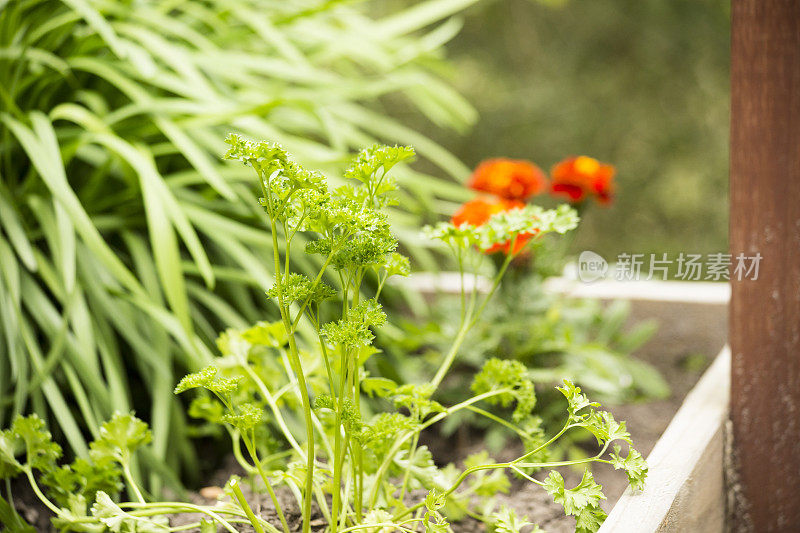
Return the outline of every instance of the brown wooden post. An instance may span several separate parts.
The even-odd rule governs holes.
[[[731,410],[734,458],[738,468],[739,496],[733,510],[733,531],[780,532],[800,531],[800,0],[732,0],[732,54],[731,161],[730,178],[731,200],[730,240],[733,259],[741,252],[749,256],[759,253],[763,256],[758,279],[737,281],[732,274],[731,330],[732,366]]]

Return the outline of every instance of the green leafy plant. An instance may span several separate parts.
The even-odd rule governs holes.
[[[569,298],[547,289],[547,279],[561,275],[568,260],[569,244],[576,231],[568,236],[547,242],[535,242],[508,262],[509,243],[483,249],[490,256],[494,271],[489,270],[481,281],[490,286],[493,274],[507,268],[498,297],[490,301],[480,320],[470,328],[470,338],[460,357],[461,367],[451,373],[446,388],[455,391],[456,396],[463,390],[474,371],[482,366],[488,357],[518,360],[531,367],[530,376],[540,385],[558,384],[564,377],[579,382],[589,391],[606,401],[618,403],[667,397],[670,388],[654,367],[632,355],[657,330],[654,321],[643,321],[626,332],[630,304],[619,301],[606,306],[597,301]],[[587,156],[566,158],[554,166],[549,181],[543,171],[531,161],[503,158],[488,159],[477,166],[466,185],[478,194],[457,209],[451,220],[455,225],[468,224],[480,226],[494,213],[518,209],[528,203],[542,201],[552,204],[554,198],[567,199],[580,215],[597,203],[609,206],[615,194],[614,167]],[[391,331],[379,338],[378,345],[389,353],[393,363],[379,366],[387,377],[403,380],[424,379],[431,363],[436,364],[439,354],[448,352],[453,331],[461,332],[461,326],[450,311],[455,304],[451,294],[437,294],[431,305],[415,306],[409,319],[407,309],[395,314],[410,324],[417,334],[408,336],[401,328]],[[474,426],[486,425],[483,420],[465,413],[448,421],[441,430],[444,437],[469,422]],[[502,428],[494,428],[487,436],[492,447],[504,447],[507,434]],[[543,414],[546,428],[557,427],[561,416],[559,410],[547,408]],[[414,324],[422,320],[429,321],[422,329]],[[526,236],[514,246],[525,245]]]
[[[499,269],[489,294],[463,292],[460,329],[433,378],[423,384],[401,384],[370,376],[363,366],[370,357],[380,357],[372,345],[374,333],[387,320],[378,299],[388,277],[408,274],[409,262],[396,252],[397,245],[384,210],[396,185],[388,171],[414,155],[410,148],[377,146],[362,151],[345,174],[352,182],[330,189],[321,174],[303,169],[277,144],[247,141],[233,134],[227,156],[255,169],[263,195],[260,201],[272,229],[275,282],[269,293],[280,314],[280,321],[225,332],[218,340],[221,354],[210,366],[182,378],[174,392],[200,390],[190,409],[209,423],[222,425],[232,437],[234,455],[251,477],[260,480],[276,509],[280,524],[270,524],[251,508],[234,477],[228,485],[229,501],[210,507],[171,502],[147,502],[129,468],[133,451],[151,438],[144,424],[129,415],[117,415],[104,426],[89,455],[97,468],[103,468],[104,485],[67,508],[58,506],[39,490],[32,471],[51,472],[59,454],[38,418],[18,418],[0,441],[3,475],[25,473],[41,500],[55,513],[58,526],[74,531],[168,531],[165,515],[189,511],[203,513],[208,520],[234,532],[233,524],[248,521],[257,532],[291,531],[275,488],[285,486],[296,499],[304,533],[311,530],[312,504],[316,504],[330,532],[381,530],[449,532],[451,522],[470,514],[488,522],[498,531],[519,531],[528,522],[508,509],[493,509],[492,496],[509,489],[508,472],[545,488],[577,521],[577,531],[596,531],[605,516],[598,504],[604,495],[588,469],[590,463],[603,462],[625,470],[633,486],[641,488],[648,467],[631,447],[623,457],[620,446],[606,456],[612,444],[632,444],[624,422],[618,422],[567,380],[559,390],[567,400],[567,416],[562,428],[548,439],[537,428],[534,387],[522,363],[491,358],[474,378],[471,396],[448,407],[435,399],[438,387],[453,364],[464,340],[499,284],[506,268]],[[426,229],[427,236],[444,242],[455,253],[464,275],[477,275],[477,266],[484,256],[478,250],[509,243],[511,250],[521,234],[535,240],[549,233],[562,234],[576,227],[578,218],[569,206],[549,211],[531,206],[497,215],[481,227],[443,223]],[[484,453],[468,458],[462,470],[452,465],[440,470],[418,436],[426,429],[463,410],[472,410],[517,433],[526,450],[513,461],[495,462]],[[573,428],[588,431],[598,440],[599,452],[582,460],[552,462],[545,460],[547,448]],[[321,266],[314,272],[299,272],[292,260],[292,247],[302,243],[306,253],[321,255]],[[575,488],[565,488],[563,478],[552,468],[585,464],[584,478]],[[367,417],[364,394],[375,394],[390,401],[393,407]],[[106,487],[113,487],[121,474],[134,501],[116,503]],[[56,493],[75,493],[75,483],[51,476]],[[480,409],[481,402],[512,411],[504,418]],[[298,335],[304,322],[317,334],[313,344]],[[552,469],[544,481],[532,476],[533,470]],[[370,295],[366,277],[377,280]],[[475,512],[476,498],[483,502]],[[88,478],[77,485],[89,486]]]
[[[136,408],[152,420],[153,441],[137,468],[152,475],[146,484],[156,491],[164,480],[179,488],[175,473],[191,476],[200,469],[186,432],[186,421],[171,392],[178,375],[209,364],[217,332],[227,325],[239,327],[276,314],[260,295],[273,284],[273,271],[258,258],[271,252],[271,234],[257,224],[259,214],[246,171],[217,162],[221,137],[231,129],[282,141],[303,159],[337,175],[353,149],[375,141],[412,142],[449,177],[465,176],[467,170],[445,150],[380,112],[377,100],[393,94],[438,124],[461,130],[474,120],[473,110],[438,77],[441,46],[459,30],[459,22],[448,18],[475,0],[435,0],[372,17],[362,3],[321,0],[214,0],[195,2],[76,0],[0,0],[0,354],[0,427],[8,425],[16,415],[35,412],[48,421],[59,442],[77,456],[88,457],[88,439],[113,412]],[[454,184],[403,168],[397,174],[405,184],[407,210],[436,207],[435,196],[458,196]],[[292,259],[300,268],[314,269],[317,260],[296,247]],[[404,232],[409,250],[422,262],[429,255]]]

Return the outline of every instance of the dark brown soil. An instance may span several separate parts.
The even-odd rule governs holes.
[[[633,307],[633,320],[655,317],[660,321],[659,333],[635,356],[652,364],[660,371],[672,388],[672,395],[667,399],[640,404],[608,406],[618,420],[625,420],[638,450],[646,457],[699,377],[724,344],[727,337],[727,312],[721,306],[636,302]],[[573,532],[575,525],[574,519],[564,516],[560,505],[553,503],[551,497],[538,486],[526,482],[514,481],[510,493],[498,495],[499,503],[508,505],[550,533]],[[626,475],[606,465],[597,465],[593,470],[597,481],[603,486],[607,499],[602,505],[608,513],[627,487]],[[441,462],[459,461],[482,446],[481,435],[462,437],[432,448],[435,456]],[[49,515],[37,505],[24,505],[33,500],[23,492],[16,502],[21,514],[41,531],[48,531]],[[251,504],[263,517],[278,525],[278,520],[269,498],[258,491],[254,491],[247,483],[242,483],[242,488]],[[285,490],[278,493],[281,505],[287,513],[287,520],[294,531],[300,531],[300,519],[293,496]],[[470,519],[452,525],[455,533],[481,533],[485,531],[484,524]],[[232,461],[231,466],[218,472],[211,482],[221,487],[232,474],[240,474]],[[197,521],[201,516],[184,514],[171,517],[173,526],[189,524]],[[568,485],[577,483],[581,477],[579,472],[567,469],[562,471]],[[313,518],[312,531],[324,531],[324,523],[318,512]],[[518,455],[519,450],[509,447],[497,460],[512,459]],[[213,500],[206,499],[195,493],[192,497],[194,503],[213,504]],[[247,532],[254,531],[248,526],[243,526],[239,531]]]
[[[41,504],[31,488],[27,480],[23,476],[19,476],[12,481],[11,490],[14,497],[14,503],[18,513],[25,521],[34,527],[38,531],[51,531],[50,523],[53,513]],[[0,531],[5,531],[5,529],[0,528]]]
[[[280,522],[274,506],[261,486],[262,491],[243,482],[240,487],[255,513],[280,528]],[[302,531],[301,515],[294,499],[288,489],[278,487],[276,495],[292,532],[298,532]],[[185,513],[171,517],[171,525],[175,527],[195,523],[205,516],[202,515]],[[311,527],[312,532],[322,532],[326,526],[321,514],[315,509],[312,514]],[[203,497],[199,494],[192,494],[193,503],[204,505],[213,505],[216,500]],[[234,524],[237,530],[249,533],[255,531],[249,524]],[[221,480],[220,485],[223,485],[231,473],[227,471],[225,480]],[[190,532],[199,532],[199,529],[191,529]]]

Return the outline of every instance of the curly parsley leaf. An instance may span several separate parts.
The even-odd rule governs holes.
[[[360,151],[344,174],[346,178],[355,179],[366,184],[378,180],[387,173],[392,167],[401,162],[410,160],[415,156],[415,152],[413,148],[409,146],[396,146],[374,145]]]
[[[579,520],[582,515],[588,524],[590,518],[600,516],[599,501],[605,498],[600,485],[596,483],[590,471],[586,468],[580,483],[572,489],[565,488],[563,476],[556,471],[551,471],[542,486],[553,496],[555,502],[562,505],[566,514],[576,516]]]
[[[195,373],[188,374],[181,379],[174,390],[174,394],[179,394],[188,390],[196,388],[204,388],[218,395],[228,395],[237,390],[241,379],[240,377],[230,378],[218,377],[218,370],[215,366],[210,365]]]
[[[196,388],[208,388],[209,384],[213,381],[218,371],[216,367],[212,366],[208,366],[197,372],[188,374],[181,379],[174,389],[174,394],[179,394],[188,390]]]
[[[528,530],[528,533],[543,533],[539,526],[529,522],[527,516],[518,517],[516,511],[504,504],[500,509],[491,515],[491,522],[494,533],[522,533],[523,528],[530,526],[534,527]]]
[[[313,220],[318,218],[328,197],[326,180],[321,173],[306,170],[296,163],[280,145],[266,141],[252,142],[232,133],[226,140],[230,147],[225,155],[226,159],[239,161],[255,169],[260,178],[267,197],[259,199],[261,204],[277,220],[290,222],[292,226],[304,229],[307,224],[312,225]]]
[[[612,464],[615,469],[625,469],[631,487],[636,490],[643,490],[648,471],[648,465],[640,453],[632,447],[629,448],[628,455],[623,458],[620,454],[620,445],[614,445],[614,452],[610,454]]]
[[[83,513],[87,502],[94,502],[96,493],[100,491],[116,496],[122,490],[123,486],[121,479],[122,473],[116,462],[107,457],[103,457],[97,461],[90,459],[78,458],[71,464],[51,469],[41,477],[42,484],[48,488],[48,494],[62,507],[67,508],[75,506],[75,496],[82,498],[83,504]]]
[[[0,432],[0,479],[12,478],[22,471],[22,466],[17,459],[17,455],[22,452],[21,448],[21,444],[11,431],[11,429]]]
[[[426,511],[423,517],[423,524],[425,528],[425,533],[448,533],[450,529],[450,525],[439,511],[447,503],[447,499],[442,491],[434,488],[427,493],[425,500]]]
[[[423,227],[422,232],[423,236],[430,240],[438,240],[454,248],[466,249],[473,246],[478,246],[480,238],[476,227],[469,225],[456,226],[449,222],[439,222],[436,224]]]
[[[585,428],[593,434],[601,445],[612,442],[617,440],[621,440],[631,444],[632,442],[630,435],[626,428],[625,421],[617,422],[611,413],[606,411],[601,412],[593,412],[582,421],[579,425]]]
[[[373,509],[365,515],[361,523],[362,526],[377,526],[380,524],[389,524],[393,523],[393,516],[387,511],[380,509]],[[382,527],[378,527],[363,529],[367,533],[393,533],[398,530],[395,526],[384,526]]]
[[[123,465],[128,463],[132,455],[138,448],[151,442],[152,436],[147,424],[129,413],[125,414],[117,412],[110,419],[101,426],[99,438],[90,444],[90,457],[99,464],[106,460],[111,459]]]
[[[166,516],[154,517],[150,518],[134,516],[126,512],[116,504],[112,500],[109,495],[101,491],[97,493],[97,498],[91,510],[92,516],[97,519],[113,533],[161,533],[170,531],[169,522]]]
[[[563,387],[556,387],[556,389],[564,395],[568,402],[568,411],[571,420],[581,420],[582,416],[579,412],[588,407],[600,407],[600,404],[596,402],[590,402],[587,396],[581,392],[581,388],[576,386],[569,379],[563,379],[564,385]]]
[[[581,389],[568,380],[564,380],[565,387],[555,387],[566,397],[568,404],[569,422],[575,426],[584,428],[593,434],[601,445],[620,440],[632,444],[631,438],[624,421],[617,422],[611,413],[606,411],[596,411],[594,407],[600,407],[599,403],[589,401],[586,395],[582,393]]]
[[[261,173],[270,174],[276,170],[290,166],[290,159],[286,151],[278,144],[265,141],[255,142],[247,140],[240,136],[235,134],[229,134],[225,141],[230,147],[223,157],[229,160],[237,160],[252,167]]]
[[[607,516],[605,512],[600,507],[584,507],[576,516],[576,533],[594,533],[598,531]]]
[[[373,342],[374,335],[369,328],[383,325],[387,319],[380,304],[373,300],[366,300],[349,310],[344,318],[338,321],[325,324],[320,331],[330,344],[354,348],[368,346]]]
[[[487,252],[517,240],[540,236],[550,233],[564,234],[578,226],[579,218],[575,210],[567,205],[562,205],[555,209],[547,210],[535,204],[494,213],[485,223],[478,226],[464,224],[457,226],[452,223],[441,223],[423,228],[423,234],[428,238],[441,241],[455,248],[467,249],[472,246]]]
[[[321,303],[321,302],[335,297],[337,293],[333,288],[321,281],[315,282],[306,276],[298,273],[291,273],[287,276],[284,275],[279,292],[277,281],[266,294],[272,298],[278,299],[280,295],[285,303],[296,302]]]
[[[384,458],[391,448],[397,438],[397,436],[416,427],[417,423],[409,417],[399,413],[380,413],[373,418],[368,425],[364,426],[361,436],[361,443],[369,450],[380,460]]]
[[[487,398],[487,402],[493,404],[499,404],[504,407],[510,406],[512,402],[516,401],[516,407],[512,415],[515,422],[520,422],[529,416],[536,403],[536,397],[533,383],[528,377],[527,367],[519,361],[507,360],[492,358],[487,361],[480,372],[475,376],[472,386],[472,390],[476,395],[494,391],[507,391],[497,395]]]
[[[341,409],[341,424],[353,438],[360,439],[361,432],[364,424],[353,402],[350,398],[343,398]],[[329,395],[321,395],[316,398],[314,405],[315,409],[325,409],[335,411],[336,407],[334,399]]]
[[[395,389],[392,395],[392,401],[396,407],[408,409],[413,419],[420,422],[433,413],[445,412],[445,408],[440,404],[430,398],[434,391],[433,385],[428,384],[422,385],[406,384]]]
[[[386,255],[395,251],[397,247],[397,240],[391,232],[386,216],[382,213],[363,213],[357,220],[354,231],[334,256],[333,261],[334,267],[340,270],[345,268],[362,267],[370,267],[377,264],[383,264]]]
[[[257,426],[263,419],[263,410],[258,406],[252,403],[243,403],[238,406],[238,413],[230,413],[223,416],[222,421],[231,425],[243,432],[249,431]]]
[[[390,254],[384,263],[381,267],[385,270],[387,277],[396,276],[408,277],[411,271],[411,267],[409,258],[399,253],[395,252]]]
[[[9,430],[5,432],[0,440],[0,454],[5,465],[0,469],[9,472],[13,472],[14,468],[23,469],[36,469],[44,472],[55,467],[55,462],[61,457],[62,451],[60,446],[52,441],[51,433],[45,429],[45,422],[35,414],[26,417],[16,416]],[[26,460],[20,464],[15,457],[24,452]]]

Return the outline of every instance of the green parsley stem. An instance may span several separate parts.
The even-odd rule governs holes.
[[[306,458],[305,452],[298,443],[288,427],[275,399],[259,376],[255,372],[245,360],[240,365],[250,377],[254,381],[262,396],[267,403],[271,410],[279,427],[292,448],[304,459]]]
[[[275,508],[284,531],[284,533],[290,533],[290,529],[286,520],[284,513],[275,493],[268,476],[265,471],[262,463],[258,456],[257,450],[255,444],[254,430],[251,430],[252,434],[246,437],[242,436],[245,440],[245,445],[252,458],[259,475],[264,483],[269,496]]]
[[[511,462],[516,463],[522,461],[526,458],[531,456],[545,448],[554,442],[563,435],[566,431],[575,426],[576,425],[570,425],[568,421],[563,428],[549,440],[535,449],[527,452],[522,456]]]
[[[36,495],[42,502],[46,506],[58,516],[62,516],[63,511],[50,501],[41,491],[33,475],[32,470],[27,465],[23,470],[25,473],[33,490]]]
[[[336,519],[339,515],[341,507],[341,479],[343,466],[342,433],[341,426],[345,393],[346,377],[346,353],[342,350],[340,354],[340,378],[338,399],[336,403],[335,423],[334,424],[335,431],[334,452],[333,490],[332,509],[331,533],[337,533],[338,524]]]
[[[474,311],[475,299],[475,294],[477,290],[477,280],[470,299],[469,309],[463,310],[464,302],[463,271],[461,275],[462,285],[461,289],[462,293],[462,317],[461,325],[450,349],[431,382],[434,388],[438,388],[444,378],[452,365],[468,333],[480,317],[488,302],[492,297],[496,291],[502,278],[514,256],[509,253],[504,261],[493,281],[492,287],[489,292],[485,297],[476,311]]]
[[[511,392],[510,389],[498,389],[500,390],[486,392],[459,403],[434,416],[411,431],[408,432],[398,438],[384,458],[375,476],[376,481],[373,484],[369,501],[369,507],[373,508],[377,499],[378,491],[380,487],[380,481],[385,475],[395,456],[404,444],[409,438],[450,415],[473,404],[491,397]]]
[[[232,490],[235,497],[239,504],[239,505],[246,514],[256,532],[257,533],[266,533],[252,510],[240,488],[236,479],[232,479],[229,483],[229,486]]]
[[[500,463],[496,463],[485,465],[478,465],[467,469],[460,475],[449,489],[443,493],[443,497],[446,497],[453,493],[464,481],[470,475],[476,472],[484,470],[505,469],[530,468],[548,468],[583,464],[598,461],[609,445],[608,444],[595,456],[579,460],[544,463],[518,463],[515,461]],[[424,506],[426,502],[420,502],[394,517],[395,521],[410,514]],[[543,483],[534,480],[538,485]]]
[[[503,426],[512,431],[522,438],[526,438],[530,436],[529,433],[522,430],[517,426],[500,417],[480,408],[472,406],[468,406],[467,409],[493,421]]]
[[[146,502],[140,490],[134,480],[130,470],[128,461],[121,461],[124,476],[139,502],[144,503]]]
[[[140,509],[150,513],[146,514],[139,511],[133,511],[128,514],[135,516],[143,516],[159,514],[168,514],[189,511],[201,513],[206,515],[218,522],[228,531],[232,533],[237,533],[237,530],[225,519],[219,515],[226,514],[236,516],[246,516],[237,512],[229,511],[222,509],[212,511],[208,507],[182,502],[160,502],[152,503],[126,502],[118,504],[121,507],[127,507],[133,509]],[[276,531],[270,533],[280,533],[277,529],[273,528]],[[172,511],[164,512],[164,509]]]
[[[289,357],[291,366],[300,387],[302,404],[307,438],[307,466],[303,507],[302,512],[302,533],[310,533],[311,504],[314,485],[313,480],[315,461],[315,439],[314,426],[311,417],[311,409],[307,386],[296,344],[293,328],[288,315],[288,309],[283,298],[281,265],[278,242],[277,227],[273,201],[269,185],[262,180],[262,187],[266,195],[273,242],[273,249],[274,271],[278,296],[279,308],[289,340]],[[298,316],[303,316],[301,311]]]

